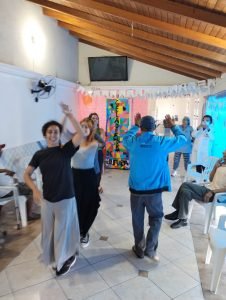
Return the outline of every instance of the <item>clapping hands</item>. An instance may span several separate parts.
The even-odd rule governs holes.
[[[172,119],[170,115],[166,115],[164,121],[163,119],[164,127],[167,128],[173,128],[171,127],[175,126],[175,122],[173,118]]]

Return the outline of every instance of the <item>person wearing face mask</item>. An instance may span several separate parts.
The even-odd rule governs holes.
[[[98,186],[98,182],[94,166],[95,158],[98,147],[98,143],[95,138],[95,131],[93,121],[88,118],[84,118],[80,123],[84,133],[84,137],[80,145],[79,149],[72,158],[72,169],[74,181],[74,185],[75,193],[77,201],[78,212],[80,231],[80,243],[83,248],[87,247],[89,244],[89,231],[95,219],[98,212],[99,204],[101,200],[99,195]]]
[[[198,127],[196,131],[195,129],[192,133],[192,137],[195,139],[192,152],[191,159],[192,164],[196,165],[196,171],[200,173],[202,173],[205,168],[205,164],[208,160],[209,156],[211,156],[212,144],[213,144],[214,136],[213,129],[211,125],[213,121],[211,116],[210,115],[206,115],[202,117],[202,122]]]
[[[79,227],[76,203],[73,186],[73,179],[71,169],[71,158],[78,150],[84,134],[79,124],[74,118],[67,105],[62,104],[61,106],[64,113],[71,122],[76,131],[71,140],[62,146],[60,141],[62,130],[62,125],[56,121],[50,121],[43,125],[42,132],[47,144],[47,148],[37,151],[34,155],[25,171],[24,176],[25,182],[33,192],[33,197],[35,201],[41,204],[42,236],[42,257],[45,264],[50,264],[55,262],[56,266],[56,275],[58,276],[67,274],[76,261],[76,258],[79,251]],[[42,175],[43,187],[43,196],[38,188],[33,181],[31,176],[34,170],[39,167]]]

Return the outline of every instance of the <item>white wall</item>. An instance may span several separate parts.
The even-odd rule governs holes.
[[[134,86],[158,86],[171,85],[183,83],[187,83],[195,80],[191,78],[187,77],[171,72],[152,66],[134,60],[128,59],[128,69],[129,81],[123,82],[94,82],[90,83],[89,75],[88,62],[88,57],[109,56],[116,56],[116,54],[107,51],[79,42],[79,80],[82,85],[98,85],[117,86],[121,85]]]
[[[217,78],[216,84],[213,94],[226,90],[226,74],[225,72],[222,76],[222,78]]]
[[[41,74],[31,72],[15,67],[8,65],[0,64],[0,84],[1,98],[0,121],[0,143],[5,143],[8,148],[19,146],[28,143],[44,139],[42,138],[41,128],[44,123],[52,119],[60,121],[62,117],[62,115],[59,104],[62,101],[70,105],[70,106],[76,114],[76,109],[75,105],[76,101],[76,84],[59,79],[56,82],[56,92],[49,99],[41,99],[36,103],[30,91],[33,79],[39,79]]]
[[[41,7],[39,6],[24,0],[0,0],[0,63],[4,63],[14,65],[19,67],[46,75],[53,75],[63,79],[75,82],[78,78],[78,63],[77,40],[65,30],[57,25],[56,21],[43,15]]]

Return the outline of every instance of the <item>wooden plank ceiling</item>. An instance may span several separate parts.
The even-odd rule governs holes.
[[[64,28],[68,29],[72,35],[76,36],[81,42],[101,48],[120,55],[125,55],[133,59],[187,76],[200,80],[220,77],[222,73],[226,72],[226,0],[96,0],[27,0],[43,6],[43,13],[47,16],[58,20],[58,24]]]

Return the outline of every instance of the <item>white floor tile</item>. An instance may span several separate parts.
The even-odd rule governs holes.
[[[117,300],[121,299],[110,289],[107,289],[109,290],[106,290],[102,292],[88,298],[86,299],[89,300]]]
[[[37,261],[38,257],[39,257],[41,252],[38,249],[38,248],[34,242],[33,242],[23,250],[20,254],[20,255],[15,258],[9,265],[10,266],[16,265],[22,263],[24,263],[30,261]]]
[[[179,243],[173,239],[169,237],[165,237],[160,243],[159,241],[158,252],[158,253],[165,257],[167,260],[171,261],[185,256],[193,253],[193,251]]]
[[[67,298],[75,300],[82,300],[94,295],[104,290],[108,289],[108,286],[98,273],[90,266],[84,268],[77,271],[71,273],[67,276],[57,279],[57,280],[65,293],[67,297]]]
[[[11,290],[10,285],[8,280],[7,275],[5,271],[1,271],[3,272],[0,272],[0,296],[1,296],[11,293]]]
[[[204,300],[204,298],[201,286],[199,284],[198,286],[179,296],[174,299],[176,300]]]
[[[105,210],[105,214],[109,216],[110,218],[114,220],[127,217],[131,215],[131,213],[129,209],[128,210],[128,206],[121,206],[123,207],[115,206],[117,207],[112,207]]]
[[[72,270],[78,270],[85,267],[89,265],[89,264],[86,258],[81,254],[80,254],[77,259],[75,264],[72,268]]]
[[[154,272],[149,272],[149,279],[155,283],[158,287],[166,293],[169,297],[173,298],[197,286],[199,283],[181,270],[171,263],[157,269],[156,268]]]
[[[119,255],[119,256],[114,257],[94,265],[93,266],[95,269],[107,283],[110,287],[120,283],[137,276],[138,274],[138,270],[128,261],[123,256]]]
[[[7,268],[6,271],[8,279],[13,291],[16,291],[23,288],[29,287],[29,286],[43,282],[53,277],[53,274],[51,274],[50,270],[41,263],[38,261],[28,261],[30,262],[23,263],[13,266]]]
[[[177,260],[174,260],[173,263],[174,264],[181,269],[186,273],[195,279],[195,280],[200,281],[200,279],[198,267],[196,262],[196,258],[194,254],[188,256],[186,256]]]
[[[166,300],[171,299],[154,284],[147,279],[142,277],[137,277],[135,278],[130,280],[126,282],[112,288],[116,294],[120,297],[121,300],[152,300]]]
[[[65,300],[67,299],[62,289],[56,281],[55,279],[52,279],[47,281],[40,284],[35,285],[28,288],[23,289],[14,293],[14,300],[35,300],[39,299],[44,300]]]
[[[15,300],[13,294],[10,294],[0,297],[0,300]]]
[[[192,235],[190,229],[189,231],[179,232],[175,232],[175,235],[172,235],[171,238],[175,240],[184,246],[188,248],[193,251],[194,251],[194,247]]]
[[[81,250],[82,255],[88,260],[90,264],[93,264],[110,258],[119,254],[116,249],[113,248],[108,242],[100,240],[90,243],[90,245],[86,248]]]

